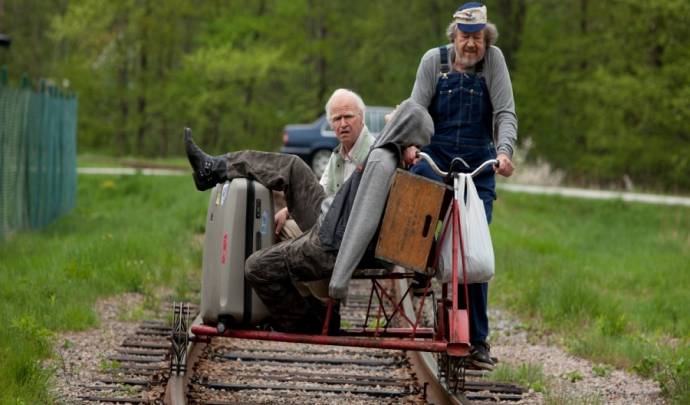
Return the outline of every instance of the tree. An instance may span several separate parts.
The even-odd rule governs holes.
[[[164,155],[180,153],[181,127],[191,126],[199,140],[216,152],[242,148],[277,149],[281,127],[288,123],[311,121],[321,114],[327,97],[338,87],[352,88],[370,105],[395,105],[409,96],[422,53],[446,42],[445,30],[459,2],[440,0],[405,3],[383,0],[376,1],[254,0],[221,1],[81,0],[42,2],[35,0],[3,0],[0,27],[15,40],[11,52],[0,52],[0,63],[8,63],[10,72],[28,72],[34,77],[44,77],[77,91],[80,99],[79,142],[81,151],[92,149],[120,155]],[[574,181],[619,182],[625,174],[637,183],[652,185],[661,181],[667,189],[690,189],[688,139],[690,54],[688,20],[690,4],[683,0],[623,0],[616,2],[537,0],[487,0],[489,17],[500,29],[498,45],[506,55],[515,91],[521,139],[532,138],[535,146],[531,158],[546,160],[568,172]]]
[[[649,185],[660,184],[669,189],[688,189],[690,182],[686,175],[690,150],[687,126],[680,123],[688,118],[690,111],[688,58],[690,50],[687,40],[690,28],[683,22],[690,13],[690,5],[683,1],[653,2],[631,0],[611,6],[606,4],[584,0],[574,3],[544,0],[530,3],[523,43],[530,45],[521,47],[517,54],[518,70],[514,80],[521,123],[521,135],[532,137],[535,142],[535,157],[541,157],[570,173],[571,178],[599,182],[620,182],[625,174],[635,182]]]

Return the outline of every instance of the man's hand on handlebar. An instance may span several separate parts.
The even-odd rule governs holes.
[[[511,160],[507,155],[502,153],[497,155],[498,165],[494,165],[494,171],[498,174],[502,175],[506,177],[510,177],[514,171],[514,167]]]
[[[419,150],[416,146],[412,145],[403,150],[403,162],[406,168],[419,162],[422,159],[418,155]]]

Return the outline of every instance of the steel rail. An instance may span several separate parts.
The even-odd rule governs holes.
[[[470,404],[469,400],[461,394],[457,394],[453,395],[447,392],[438,379],[438,369],[436,361],[432,353],[426,352],[408,351],[407,355],[421,385],[425,387],[425,391],[428,402],[436,404],[450,404],[454,405],[461,404]],[[415,312],[411,297],[408,294],[403,301],[403,310],[409,318],[415,321],[417,316]],[[397,291],[405,291],[407,288],[407,281],[399,278],[396,282]]]
[[[170,405],[187,405],[187,393],[189,384],[191,381],[192,371],[203,350],[206,346],[206,342],[200,342],[190,339],[187,349],[186,364],[186,372],[181,375],[170,375],[166,387],[164,403]],[[202,325],[201,315],[198,315],[190,326],[190,334],[191,332],[191,327],[195,325]]]

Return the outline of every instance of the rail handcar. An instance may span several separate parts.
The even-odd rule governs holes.
[[[357,269],[352,279],[368,279],[371,285],[365,316],[361,324],[341,329],[336,333],[329,333],[329,326],[335,303],[329,299],[327,315],[320,334],[297,334],[258,329],[254,322],[262,312],[261,306],[243,286],[245,299],[233,298],[234,302],[244,303],[245,307],[232,313],[205,312],[214,314],[216,318],[197,318],[188,335],[187,311],[180,305],[174,305],[171,370],[175,374],[185,373],[187,341],[208,341],[212,338],[226,337],[299,343],[405,350],[437,353],[438,379],[452,392],[463,390],[470,349],[468,311],[468,303],[460,304],[461,290],[467,288],[465,272],[466,263],[459,217],[459,173],[452,171],[448,173],[440,171],[429,157],[420,152],[421,157],[428,161],[434,170],[446,179],[446,185],[401,171],[396,174],[382,222],[376,253],[376,258],[391,265],[380,269]],[[441,285],[439,298],[432,291],[431,285],[440,244],[434,242],[439,215],[449,211],[445,219],[451,223],[447,237],[452,237],[452,280]],[[247,205],[246,212],[257,221],[247,220],[243,228],[246,236],[242,249],[259,249],[263,234],[272,235],[273,205],[269,197],[262,197],[260,207]],[[207,221],[223,215],[215,209],[223,199],[228,198],[228,184],[218,186],[212,194]],[[202,291],[202,296],[225,300],[223,305],[228,306],[229,297],[216,297],[217,291]],[[496,160],[488,160],[472,173],[472,177],[495,164]],[[226,238],[220,246],[228,246],[227,233],[213,234],[214,245],[218,246],[217,238]],[[237,283],[237,276],[223,275],[217,282]],[[423,322],[425,307],[430,307],[434,315],[432,321]],[[228,290],[216,283],[204,283],[204,288]],[[230,260],[229,252],[213,252],[223,260]],[[414,284],[420,297],[415,304],[411,298]],[[409,282],[413,279],[420,280],[419,274],[425,275],[422,285]],[[247,313],[246,305],[253,306],[257,313]],[[251,203],[258,201],[252,193]]]

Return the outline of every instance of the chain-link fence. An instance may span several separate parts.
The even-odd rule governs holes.
[[[30,228],[41,228],[74,207],[76,192],[76,148],[77,100],[74,95],[66,95],[52,87],[42,84],[39,91],[32,89],[29,81],[25,76],[18,89],[8,85],[7,72],[4,68],[0,71],[0,241],[12,231]]]

